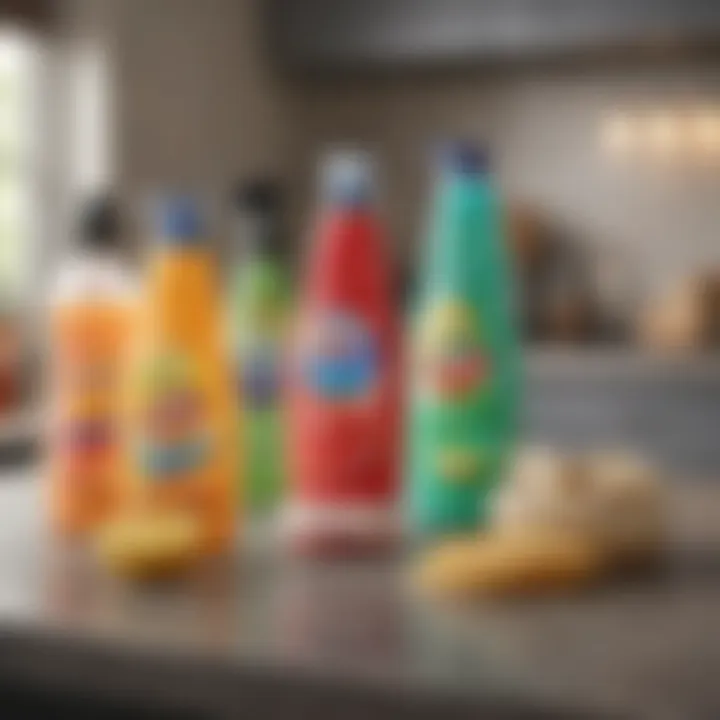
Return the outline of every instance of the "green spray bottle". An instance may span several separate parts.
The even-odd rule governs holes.
[[[486,152],[465,143],[452,143],[443,149],[433,199],[425,259],[414,316],[411,345],[412,380],[410,401],[408,481],[408,506],[410,526],[421,536],[470,532],[486,521],[490,496],[502,476],[515,437],[520,378],[520,353],[512,306],[512,285],[499,196],[492,181]]]
[[[285,471],[282,431],[283,359],[289,312],[290,292],[283,255],[283,237],[281,195],[278,185],[270,180],[260,179],[240,184],[234,198],[238,239],[243,251],[231,288],[232,321],[236,352],[239,388],[242,409],[241,440],[243,466],[239,476],[244,479],[244,502],[251,515],[264,515],[274,510],[282,497]]]

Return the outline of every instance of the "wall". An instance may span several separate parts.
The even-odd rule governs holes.
[[[382,162],[384,198],[398,258],[409,266],[414,261],[427,191],[428,147],[439,136],[455,134],[488,139],[497,159],[498,176],[509,198],[531,201],[622,276],[620,283],[644,293],[708,263],[720,263],[720,245],[716,237],[720,166],[698,164],[680,169],[641,163],[615,164],[602,152],[599,141],[601,121],[615,108],[720,103],[720,64],[712,61],[649,63],[630,60],[613,66],[567,61],[552,67],[519,66],[509,69],[401,73],[334,79],[278,77],[263,49],[259,0],[65,0],[74,8],[73,25],[102,40],[112,56],[114,138],[113,175],[124,196],[140,211],[150,192],[166,185],[188,186],[220,198],[237,175],[267,169],[291,175],[296,204],[294,218],[298,238],[307,224],[317,151],[332,141],[360,140],[375,147]]]
[[[122,195],[138,215],[145,213],[148,199],[162,187],[190,189],[216,201],[227,197],[232,181],[238,176],[257,171],[284,172],[284,131],[281,94],[263,51],[259,12],[261,0],[66,0],[67,25],[77,37],[90,37],[106,50],[110,59],[112,148],[112,180]]]
[[[121,131],[123,182],[136,185],[172,182],[208,184],[224,184],[238,172],[277,165],[280,159],[277,150],[282,130],[277,95],[261,51],[256,2],[245,0],[123,0],[121,14],[121,41],[118,53],[118,95]]]
[[[600,256],[596,266],[611,268],[633,291],[644,293],[711,262],[720,264],[720,242],[717,237],[720,218],[720,159],[713,164],[698,163],[681,169],[644,162],[615,163],[602,151],[599,137],[603,119],[616,108],[661,108],[720,102],[720,64],[709,60],[642,64],[637,60],[611,66],[567,61],[552,67],[519,67],[483,72],[471,69],[430,73],[415,72],[348,78],[295,78],[294,107],[299,119],[295,125],[295,176],[298,189],[308,188],[317,151],[328,143],[358,140],[377,149],[385,175],[386,204],[398,254],[412,265],[419,233],[429,165],[428,149],[439,136],[454,135],[487,139],[496,157],[498,176],[509,198],[535,203],[554,221]]]

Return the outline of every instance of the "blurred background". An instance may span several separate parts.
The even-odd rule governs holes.
[[[710,476],[720,465],[715,429],[720,421],[720,377],[716,349],[720,331],[720,244],[718,240],[720,169],[720,18],[713,2],[624,2],[411,0],[3,0],[0,4],[0,362],[1,446],[11,456],[34,436],[32,365],[40,346],[37,319],[47,281],[69,246],[78,199],[100,188],[112,187],[138,219],[128,253],[139,258],[145,245],[143,212],[149,195],[163,187],[190,187],[214,202],[218,250],[229,258],[238,252],[223,205],[235,180],[259,173],[278,176],[288,197],[292,255],[299,257],[312,208],[317,155],[328,145],[354,143],[375,151],[381,173],[383,206],[403,302],[411,297],[429,187],[432,149],[440,138],[457,135],[488,142],[506,203],[528,354],[527,434],[532,438],[575,445],[621,442],[647,449],[682,474]]]
[[[206,200],[213,219],[213,241],[222,260],[233,260],[242,252],[228,204],[237,182],[256,176],[277,177],[286,198],[290,260],[300,265],[315,203],[317,157],[329,146],[354,144],[373,151],[379,173],[381,210],[398,279],[398,302],[410,310],[421,251],[436,143],[450,135],[488,144],[505,204],[525,347],[524,441],[563,449],[630,448],[653,460],[676,491],[710,486],[711,493],[693,495],[692,513],[673,497],[672,508],[685,526],[716,530],[720,468],[720,4],[708,0],[0,0],[0,466],[14,467],[35,457],[44,418],[40,367],[46,357],[45,311],[50,280],[72,249],[79,203],[99,190],[111,189],[131,218],[126,256],[138,265],[149,243],[146,205],[155,192],[167,188],[190,189]],[[372,673],[476,692],[489,698],[478,677],[513,699],[552,680],[589,702],[628,697],[650,717],[718,717],[716,666],[717,555],[697,561],[705,575],[689,589],[684,568],[647,589],[595,595],[585,604],[478,612],[467,625],[445,615],[407,616],[390,581],[325,580],[280,572],[270,595],[226,569],[188,594],[133,594],[80,573],[70,559],[48,564],[22,552],[37,548],[39,498],[19,512],[8,500],[0,529],[9,552],[0,554],[0,611],[36,612],[41,627],[135,642],[218,654],[234,663],[247,648],[287,661],[357,662]],[[157,665],[128,654],[123,667],[140,675],[136,695],[153,703],[161,686],[179,709],[187,698],[215,701],[236,676],[178,671],[172,663],[156,678]],[[78,654],[62,680],[124,696],[114,668],[109,685],[93,655]],[[28,678],[66,669],[67,655],[27,652]],[[294,697],[263,686],[249,703],[272,699],[295,712]],[[52,716],[53,694],[36,697],[45,706],[36,716]],[[235,584],[255,594],[241,609]],[[1,469],[0,479],[22,478],[36,474]],[[10,669],[16,654],[3,651],[0,669]],[[488,717],[531,717],[499,712]]]

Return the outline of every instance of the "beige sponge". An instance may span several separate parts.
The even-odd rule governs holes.
[[[511,476],[496,498],[493,526],[495,531],[508,532],[544,531],[551,532],[567,532],[586,537],[601,546],[615,564],[624,565],[657,557],[663,545],[666,526],[662,485],[659,475],[650,463],[639,455],[622,450],[607,450],[590,454],[570,456],[547,449],[531,449],[520,453]]]

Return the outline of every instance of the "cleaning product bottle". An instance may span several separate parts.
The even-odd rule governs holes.
[[[193,200],[186,196],[173,196],[161,203],[158,214],[159,240],[150,261],[144,296],[141,303],[128,380],[126,415],[129,505],[152,518],[175,514],[194,519],[200,529],[202,551],[226,550],[233,537],[236,512],[236,406],[221,325],[218,279],[207,244],[200,212]]]
[[[289,285],[283,260],[283,237],[280,190],[275,182],[259,179],[240,186],[235,198],[239,239],[244,251],[232,287],[232,321],[239,375],[240,397],[244,412],[241,428],[245,465],[239,471],[247,483],[247,506],[256,514],[263,515],[275,509],[282,495],[285,474],[282,429],[283,366],[289,315]]]
[[[362,553],[386,547],[396,536],[395,502],[396,498],[399,407],[397,323],[388,264],[383,251],[383,235],[373,208],[373,178],[369,157],[348,151],[332,154],[323,170],[324,187],[319,221],[310,254],[291,357],[289,396],[289,433],[291,492],[286,525],[293,548],[313,554]]]
[[[122,237],[118,208],[109,197],[97,197],[82,210],[78,246],[61,267],[51,295],[50,320],[50,424],[47,451],[51,524],[60,534],[79,535],[95,529],[117,506],[120,496],[120,426],[122,375],[135,298],[134,278],[119,256]]]
[[[488,498],[502,474],[514,438],[519,390],[519,351],[511,299],[512,291],[499,197],[492,180],[486,153],[465,143],[450,144],[443,153],[432,210],[427,251],[412,331],[412,377],[408,475],[409,522],[421,534],[459,533],[473,530],[486,519]]]

